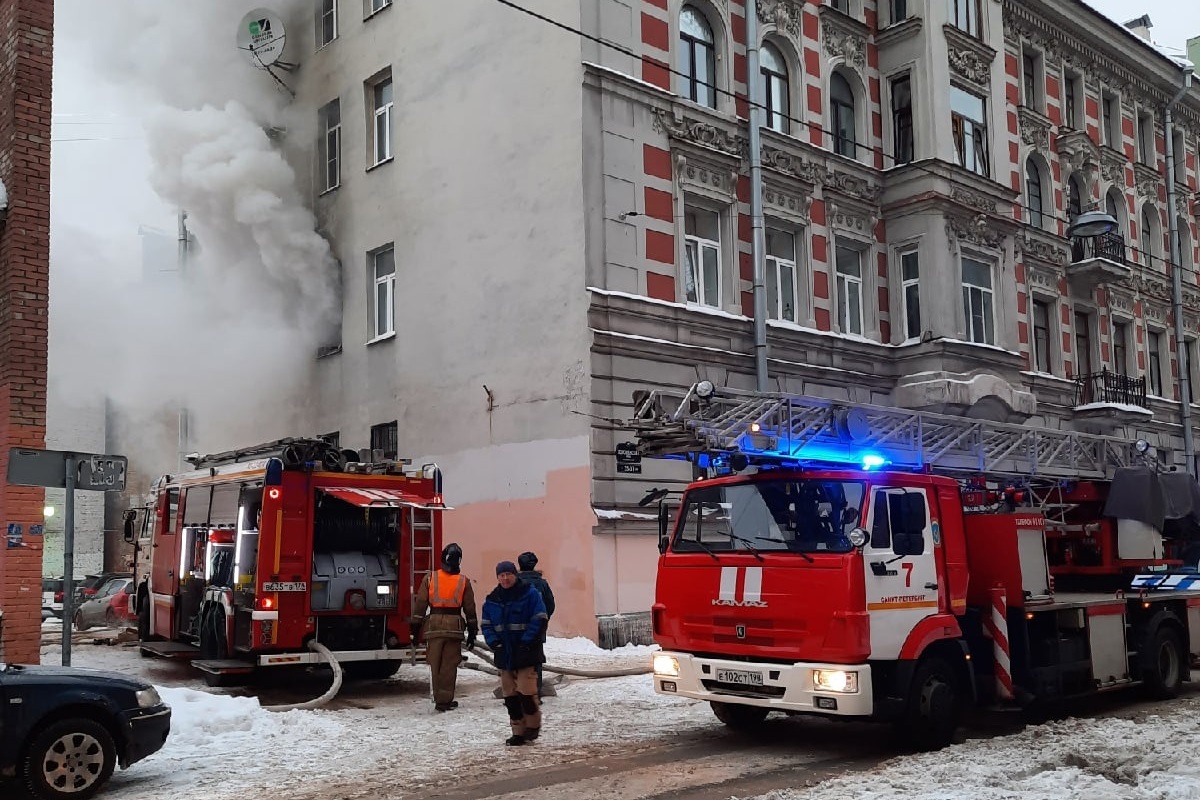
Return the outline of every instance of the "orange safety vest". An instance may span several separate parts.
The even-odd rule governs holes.
[[[463,599],[468,580],[462,575],[453,575],[441,569],[431,574],[429,589],[429,599],[431,608],[457,609],[462,607]]]

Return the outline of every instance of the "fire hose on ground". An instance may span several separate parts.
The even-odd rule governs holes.
[[[328,662],[333,673],[333,680],[329,689],[318,697],[303,703],[263,706],[264,711],[283,712],[294,710],[311,710],[323,706],[334,698],[340,690],[343,680],[343,669],[330,650],[315,640],[309,641],[309,648],[319,654]]]

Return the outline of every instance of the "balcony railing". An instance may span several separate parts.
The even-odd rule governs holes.
[[[1124,237],[1118,233],[1112,232],[1097,236],[1074,239],[1072,247],[1072,262],[1077,263],[1091,259],[1100,258],[1122,265],[1128,265],[1127,250]]]
[[[1098,403],[1120,404],[1146,408],[1147,386],[1145,378],[1134,378],[1105,369],[1101,372],[1076,377],[1075,407]]]

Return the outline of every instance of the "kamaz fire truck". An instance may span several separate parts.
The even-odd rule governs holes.
[[[436,564],[441,547],[442,475],[436,464],[414,469],[408,461],[385,459],[364,451],[341,450],[319,439],[285,439],[246,449],[191,459],[194,471],[160,477],[154,485],[141,536],[137,536],[136,513],[126,516],[126,539],[138,544],[137,608],[140,645],[144,654],[191,659],[212,685],[242,682],[258,669],[287,665],[313,665],[323,660],[309,643],[324,645],[350,677],[387,677],[406,659],[418,655],[408,627],[413,593]]]
[[[969,705],[1050,703],[1137,684],[1164,698],[1177,694],[1200,647],[1200,575],[1196,571],[1200,488],[1189,474],[1161,471],[1147,442],[781,394],[742,392],[702,381],[685,392],[638,391],[633,400],[641,454],[691,461],[701,477],[686,487],[673,528],[660,500],[660,557],[651,625],[662,650],[652,658],[657,693],[709,700],[718,718],[731,727],[755,726],[772,711],[895,721],[912,740],[928,748],[948,743]]]

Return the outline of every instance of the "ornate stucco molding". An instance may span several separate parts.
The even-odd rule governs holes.
[[[705,121],[685,118],[677,120],[671,111],[663,109],[653,109],[653,122],[654,128],[672,138],[701,146],[740,158],[745,150],[747,142],[746,138]]]
[[[1123,153],[1107,147],[1100,148],[1101,168],[1101,174],[1104,180],[1117,185],[1123,190],[1126,185],[1126,167],[1128,162]]]
[[[738,174],[737,170],[722,169],[691,159],[681,153],[675,156],[676,180],[682,188],[718,194],[732,198],[736,196]]]
[[[1138,194],[1143,197],[1154,200],[1159,197],[1159,186],[1164,184],[1164,179],[1155,168],[1140,162],[1134,162],[1134,176]]]
[[[983,194],[977,193],[961,187],[956,186],[951,189],[951,200],[968,208],[991,213],[995,213],[996,207],[995,200]]]
[[[1064,267],[1069,259],[1069,253],[1066,247],[1055,242],[1048,241],[1040,237],[1028,233],[1023,237],[1016,238],[1019,253],[1029,268],[1030,281],[1034,282],[1034,274],[1045,269],[1037,265],[1051,265],[1058,268]],[[1058,279],[1061,275],[1061,269],[1052,272],[1053,283],[1048,285],[1056,289]]]
[[[865,68],[866,60],[866,38],[849,26],[834,21],[830,16],[824,16],[821,21],[821,31],[825,50],[828,55],[841,57],[845,63],[851,65],[860,70]]]
[[[777,209],[776,213],[786,216],[790,216],[804,222],[808,222],[810,218],[810,211],[813,200],[812,195],[798,196],[793,193],[766,187],[763,193],[765,205],[772,209]]]
[[[763,144],[762,153],[763,166],[799,180],[815,188],[820,187],[856,200],[871,203],[877,202],[882,193],[882,186],[878,183],[846,171],[830,169],[816,162]]]
[[[804,3],[800,0],[758,0],[757,9],[758,18],[764,24],[774,24],[779,31],[785,31],[796,40],[800,41],[802,30],[802,19]]]
[[[1043,153],[1048,153],[1049,147],[1049,140],[1052,124],[1050,120],[1034,111],[1023,106],[1018,109],[1020,129],[1020,134],[1023,144],[1030,146]]]
[[[1099,149],[1086,133],[1081,131],[1071,131],[1059,135],[1057,141],[1058,150],[1061,161],[1069,167],[1071,173],[1079,173],[1085,181],[1085,188],[1090,191],[1100,168],[1100,153]]]
[[[841,206],[835,202],[826,202],[827,223],[830,228],[847,231],[868,237],[872,236],[879,217],[875,212],[865,212],[858,209]]]
[[[967,243],[993,249],[997,249],[1002,246],[1005,236],[1003,232],[996,229],[991,219],[985,214],[981,213],[969,219],[961,219],[953,217],[948,217],[946,223],[946,230],[951,249],[953,249],[955,243]]]

